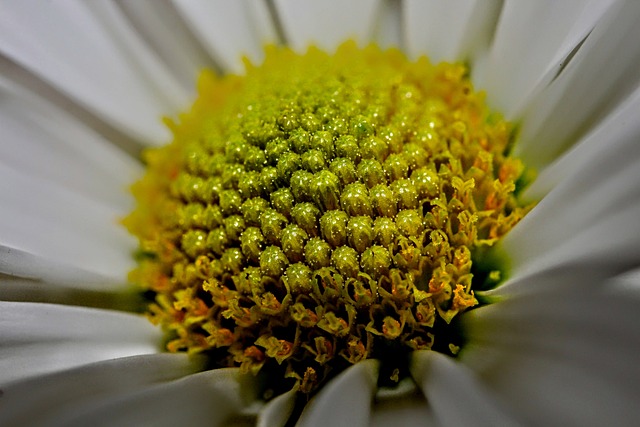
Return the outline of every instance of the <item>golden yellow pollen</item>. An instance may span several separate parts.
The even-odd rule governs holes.
[[[286,49],[268,48],[263,66],[247,65],[246,75],[218,77],[205,71],[198,84],[198,97],[191,109],[168,123],[175,137],[170,145],[146,152],[147,175],[133,187],[138,207],[124,222],[140,240],[139,263],[129,279],[154,295],[148,317],[168,330],[168,350],[208,354],[214,366],[237,366],[254,373],[267,370],[292,379],[299,390],[308,393],[344,367],[367,358],[392,359],[416,349],[436,349],[456,355],[463,343],[447,329],[455,316],[479,303],[473,293],[478,284],[473,262],[521,219],[528,209],[518,205],[514,193],[524,170],[519,161],[508,156],[511,127],[483,104],[483,95],[473,91],[465,66],[445,63],[432,65],[425,57],[411,63],[397,50],[382,51],[373,46],[361,50],[347,42],[333,56],[312,48],[303,56]],[[397,381],[407,367],[390,366],[389,377]],[[485,271],[488,280],[498,281],[500,271]]]

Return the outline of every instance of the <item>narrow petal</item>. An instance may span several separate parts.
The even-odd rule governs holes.
[[[509,118],[517,118],[536,93],[550,82],[563,66],[563,62],[572,51],[589,33],[597,21],[610,6],[613,1],[591,0],[573,0],[560,2],[549,0],[531,2],[513,1],[509,0],[504,3],[491,48],[473,70],[474,80],[479,88],[487,91],[488,99],[492,105],[501,111]]]
[[[62,188],[50,182],[23,175],[0,164],[0,198],[4,201],[0,207],[0,245],[12,248],[39,256],[56,263],[76,266],[81,269],[112,278],[112,282],[123,283],[133,264],[131,254],[136,242],[117,221],[121,214],[110,207]]]
[[[377,391],[374,404],[372,405],[371,418],[370,422],[372,426],[390,426],[394,425],[409,426],[419,425],[424,426],[435,426],[439,425],[436,421],[429,403],[422,392],[416,385],[412,378],[404,378],[395,388],[381,388]]]
[[[525,191],[525,197],[532,200],[541,199],[545,197],[552,199],[554,205],[573,203],[573,197],[565,197],[570,194],[580,194],[589,192],[596,186],[621,170],[640,161],[640,146],[637,142],[637,137],[640,133],[640,123],[636,120],[640,113],[640,89],[636,89],[626,102],[621,103],[617,109],[591,132],[579,141],[570,149],[540,172],[534,183]],[[617,189],[618,193],[632,191],[635,183],[630,182],[625,186]],[[601,192],[600,196],[607,196]],[[550,191],[557,188],[554,192]]]
[[[135,161],[102,137],[59,108],[42,99],[14,86],[3,85],[0,79],[0,126],[3,130],[3,142],[0,146],[0,162],[26,175],[48,181],[120,210],[124,215],[132,206],[132,198],[127,195],[126,189],[141,172],[141,166]]]
[[[598,290],[594,284],[584,283],[580,292],[557,290],[522,296],[517,296],[472,311],[465,315],[463,324],[469,344],[461,353],[461,361],[480,375],[488,386],[528,425],[635,425],[640,417],[638,382],[640,378],[640,367],[637,362],[637,355],[640,350],[638,299],[609,287],[610,282],[601,282]],[[594,279],[582,278],[584,282]]]
[[[142,54],[139,62],[133,45],[120,43],[124,41],[111,33],[89,4],[79,1],[49,2],[25,1],[7,3],[0,11],[0,50],[4,56],[26,68],[83,106],[130,135],[147,143],[166,141],[168,133],[159,119],[162,115],[176,111],[177,105],[168,101],[155,79],[140,69],[146,55]]]
[[[194,92],[196,79],[202,68],[219,69],[197,38],[190,27],[176,10],[173,4],[167,1],[159,2],[155,0],[138,0],[117,3],[140,36],[144,39],[182,86],[190,94]]]
[[[93,401],[107,399],[156,384],[176,379],[193,372],[201,366],[198,361],[189,359],[185,354],[156,354],[127,357],[94,363],[55,373],[42,375],[26,380],[14,382],[3,386],[3,409],[0,413],[0,424],[6,426],[51,426],[51,420],[65,413],[72,413],[79,407]]]
[[[240,374],[238,367],[212,370],[191,375],[180,379],[127,392],[91,402],[76,408],[49,422],[53,425],[132,426],[144,425],[173,427],[177,425],[198,426],[226,426],[243,420],[242,411],[255,402],[258,386],[255,377]]]
[[[119,6],[111,1],[100,0],[86,3],[92,13],[107,31],[110,38],[120,48],[130,67],[138,68],[138,73],[145,78],[145,89],[152,93],[168,107],[164,114],[169,113],[186,108],[190,100],[190,91],[184,89],[169,71],[164,64],[128,20]]]
[[[494,28],[500,12],[501,1],[495,0],[486,1],[474,0],[435,1],[409,0],[403,3],[404,33],[407,53],[412,57],[416,57],[427,54],[433,62],[466,60],[468,55],[475,51],[486,49],[490,43]]]
[[[640,147],[637,143],[640,126],[636,118],[640,108],[640,90],[637,90],[616,112],[559,159],[541,172],[539,177],[525,194],[526,199],[542,198],[541,202],[503,240],[503,247],[511,259],[513,270],[513,277],[506,287],[532,274],[544,274],[554,269],[570,267],[575,270],[590,271],[604,278],[640,263],[636,248],[640,245],[640,234],[634,218],[638,211],[640,171],[637,166],[640,159]],[[590,262],[580,267],[579,262]],[[550,283],[547,279],[540,284]]]
[[[0,245],[0,278],[2,283],[10,279],[19,280],[23,279],[48,285],[53,285],[57,287],[63,287],[96,290],[121,290],[126,283],[122,280],[118,280],[105,275],[84,269],[69,262],[58,261],[43,255],[37,255],[28,251],[20,250],[10,246]],[[7,289],[0,289],[0,296],[3,296]]]
[[[0,301],[27,302],[37,302],[116,310],[132,312],[141,312],[146,309],[148,303],[141,294],[137,293],[133,286],[107,286],[108,281],[103,278],[93,276],[85,272],[68,267],[52,265],[51,269],[59,269],[62,273],[57,280],[43,280],[12,276],[5,274],[0,274]],[[6,248],[0,247],[0,259],[4,256]],[[0,271],[4,270],[4,258],[0,262]],[[40,259],[33,257],[35,263],[40,263]],[[48,271],[42,274],[51,277]],[[83,276],[88,282],[82,281]],[[9,253],[16,252],[9,249]]]
[[[273,399],[262,408],[259,413],[256,425],[258,427],[284,427],[290,417],[295,405],[296,397],[296,391],[289,391]]]
[[[309,403],[305,408],[297,425],[301,427],[326,425],[331,426],[342,425],[356,427],[360,426],[364,427],[369,426],[371,403],[375,393],[378,371],[378,360],[370,359],[352,366],[325,385],[320,391]]]
[[[374,404],[371,416],[371,426],[376,427],[403,426],[424,426],[426,427],[439,425],[436,421],[427,401],[423,395],[419,394],[396,399],[385,400]]]
[[[253,61],[259,63],[263,58],[263,48],[265,44],[277,42],[277,36],[265,3],[248,0],[233,1],[219,0],[210,1],[202,0],[174,0],[174,4],[216,63],[225,71],[243,72],[242,56],[247,56]]]
[[[340,0],[327,0],[320,2],[309,0],[274,0],[282,23],[287,43],[299,52],[304,52],[311,43],[331,52],[341,43],[350,39],[354,39],[360,44],[368,43],[374,33],[377,12],[380,5],[380,0],[355,0],[347,2]]]
[[[382,48],[404,48],[402,16],[402,4],[400,0],[380,1],[380,6],[378,10],[377,21],[375,27],[373,40]]]
[[[518,424],[507,412],[504,405],[500,402],[478,381],[473,372],[449,357],[433,351],[419,351],[414,353],[411,368],[411,373],[418,385],[423,391],[439,424],[445,426],[475,425],[480,426],[513,426]]]
[[[162,333],[141,316],[110,311],[34,303],[0,302],[0,382],[4,383],[112,358],[154,353],[158,351]]]
[[[640,37],[640,3],[633,1],[619,1],[614,4],[597,24],[575,56],[556,80],[543,91],[529,107],[523,118],[523,127],[515,154],[522,156],[532,167],[539,167],[548,163],[569,147],[607,116],[637,88],[640,81],[640,45],[636,42]]]
[[[635,143],[637,136],[634,132],[628,132],[629,140],[616,144],[621,150],[610,150],[607,155],[599,156],[584,164],[583,168],[560,183],[547,195],[543,197],[540,203],[522,224],[522,230],[514,231],[514,236],[508,238],[511,245],[521,245],[515,258],[529,257],[555,246],[576,235],[583,229],[612,214],[619,213],[640,199],[640,190],[636,185],[640,179],[640,171],[637,166],[640,159],[640,150]],[[533,226],[539,230],[534,236],[528,235],[525,243],[521,233],[531,232]],[[520,239],[523,241],[515,243],[512,239]]]
[[[637,220],[640,216],[640,201],[636,195],[635,200],[623,200],[617,212],[611,212],[585,225],[583,229],[575,229],[569,225],[572,221],[581,222],[578,215],[565,218],[554,218],[551,227],[559,230],[559,236],[545,240],[531,237],[531,246],[525,247],[521,245],[507,250],[513,265],[512,277],[491,293],[502,295],[537,292],[546,287],[556,287],[585,286],[578,282],[567,280],[573,275],[580,277],[593,276],[601,279],[615,275],[640,264],[640,230],[637,226]],[[530,227],[525,222],[522,226],[513,230],[512,234],[526,233],[528,229],[542,232],[540,227]],[[565,234],[559,227],[568,227],[574,233],[562,238]],[[508,249],[512,240],[504,240],[504,247]],[[632,171],[619,178],[624,182]],[[532,211],[533,221],[538,217]]]
[[[614,289],[622,294],[627,293],[635,298],[640,298],[640,268],[636,268],[616,277],[611,280],[611,285]]]

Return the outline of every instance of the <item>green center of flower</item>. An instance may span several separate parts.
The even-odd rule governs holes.
[[[125,222],[140,241],[139,265],[129,278],[155,295],[148,315],[169,332],[168,350],[208,354],[214,367],[238,366],[249,372],[268,371],[290,379],[305,394],[345,367],[367,358],[398,361],[387,371],[393,380],[403,375],[402,356],[416,349],[435,349],[456,355],[460,343],[450,324],[456,315],[479,303],[474,295],[476,258],[512,228],[528,210],[518,205],[513,193],[524,169],[518,160],[507,156],[511,129],[508,124],[485,107],[482,95],[473,91],[464,65],[432,64],[425,58],[409,63],[401,53],[345,44],[332,56],[313,49],[301,56],[284,49],[269,49],[263,66],[249,66],[245,77],[202,75],[195,105],[170,126],[175,136],[171,145],[145,153],[149,171],[133,189],[139,205]],[[499,271],[485,271],[490,280],[498,280]]]

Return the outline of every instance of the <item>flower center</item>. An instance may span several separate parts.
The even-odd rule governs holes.
[[[348,365],[372,357],[393,361],[387,375],[395,380],[403,374],[402,354],[430,348],[456,355],[461,343],[451,324],[456,315],[478,304],[474,291],[480,276],[497,281],[500,270],[476,271],[478,258],[521,219],[528,209],[518,205],[514,193],[524,171],[520,161],[508,156],[511,126],[485,107],[482,94],[474,92],[464,66],[444,63],[432,66],[425,57],[410,63],[399,51],[381,51],[374,46],[361,50],[347,42],[332,56],[314,49],[301,56],[286,49],[268,49],[263,66],[247,66],[246,76],[217,77],[205,72],[199,81],[198,97],[190,111],[169,124],[175,137],[171,145],[146,152],[147,174],[132,189],[139,204],[125,222],[140,240],[139,265],[129,278],[155,296],[148,313],[152,321],[163,326],[169,333],[168,350],[208,354],[214,366],[238,366],[253,373],[268,371],[291,379],[305,394]]]

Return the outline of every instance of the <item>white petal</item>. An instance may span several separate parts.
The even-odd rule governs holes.
[[[404,32],[407,53],[412,57],[416,57],[427,54],[434,63],[445,61],[458,61],[465,60],[474,51],[486,49],[491,39],[496,21],[500,12],[501,2],[496,0],[461,0],[439,1],[408,0],[403,3]]]
[[[479,62],[477,67],[473,70],[474,80],[479,88],[487,91],[489,102],[511,119],[519,116],[534,94],[551,81],[563,66],[563,62],[573,49],[588,35],[595,23],[611,4],[612,0],[575,0],[558,2],[553,0],[546,0],[531,2],[510,0],[505,2],[496,30],[491,49]]]
[[[408,426],[418,425],[425,426],[434,426],[439,425],[436,421],[428,402],[422,392],[416,385],[412,378],[408,377],[400,382],[395,388],[381,388],[377,391],[372,409],[370,422],[372,426],[397,426],[395,425]]]
[[[188,93],[194,93],[196,79],[200,70],[204,68],[216,68],[216,65],[194,35],[189,25],[184,21],[171,3],[167,1],[159,2],[155,0],[138,0],[134,1],[118,2],[123,12],[132,23],[136,30],[163,61],[169,70],[173,74]]]
[[[605,120],[592,131],[540,172],[534,182],[525,192],[525,197],[532,200],[541,199],[556,187],[569,185],[575,188],[560,190],[565,195],[576,190],[580,192],[587,191],[599,181],[608,179],[610,175],[617,173],[619,169],[627,167],[640,159],[640,146],[637,142],[637,138],[640,133],[640,124],[636,119],[640,113],[640,89],[638,89]],[[549,195],[559,203],[569,203],[566,199],[562,199],[561,195]],[[581,184],[581,188],[576,187]]]
[[[158,351],[162,333],[143,317],[124,313],[102,310],[33,303],[0,302],[0,383],[34,376],[112,358],[154,353]]]
[[[636,298],[640,298],[640,268],[635,268],[616,277],[611,280],[611,285],[614,289],[622,294],[627,294]]]
[[[153,77],[139,68],[147,58],[134,50],[133,46],[122,44],[123,39],[116,38],[86,3],[80,1],[48,2],[43,3],[36,0],[6,3],[0,11],[0,51],[8,58],[20,64],[108,122],[136,138],[149,143],[167,140],[168,132],[160,121],[160,116],[173,112],[178,106],[165,98],[165,94]]]
[[[531,105],[524,117],[520,140],[515,148],[516,154],[522,156],[530,166],[538,167],[546,164],[563,151],[602,120],[630,94],[637,88],[640,80],[640,46],[637,42],[640,37],[640,3],[636,1],[620,1],[610,8],[591,33],[575,56],[558,78],[542,92]]]
[[[135,244],[134,240],[118,222],[120,213],[110,207],[67,190],[49,182],[22,175],[0,164],[0,198],[4,201],[0,207],[0,244],[39,256],[54,263],[76,266],[77,268],[112,278],[111,282],[121,283],[125,281],[126,274],[133,266],[131,251]]]
[[[374,32],[374,40],[381,48],[403,48],[402,21],[402,5],[400,1],[381,1],[379,7],[377,21]]]
[[[310,426],[337,426],[364,427],[369,426],[371,404],[375,391],[378,373],[378,360],[369,359],[358,363],[349,368],[325,385],[321,389],[305,408],[297,425],[301,427]]]
[[[294,408],[296,399],[297,391],[289,391],[275,398],[269,402],[260,410],[256,425],[258,427],[284,427],[286,424]]]
[[[27,380],[15,382],[4,386],[2,395],[3,409],[0,413],[0,424],[4,426],[49,426],[52,419],[61,414],[72,413],[77,407],[92,401],[110,398],[158,383],[173,380],[196,370],[200,365],[183,354],[169,354],[165,353],[121,358],[89,364],[72,369],[40,376]]]
[[[0,245],[0,273],[7,276],[2,277],[2,283],[9,279],[19,280],[24,279],[39,283],[43,286],[53,285],[58,288],[63,287],[93,290],[121,290],[126,284],[124,276],[119,279],[86,270],[79,266],[74,266],[71,260],[67,262],[54,260],[45,256],[35,254],[8,246]],[[7,289],[0,289],[0,296],[4,297]]]
[[[640,90],[639,90],[610,117],[557,161],[541,172],[540,177],[525,194],[527,198],[542,198],[541,202],[504,239],[503,248],[509,253],[514,269],[514,278],[507,285],[532,274],[540,274],[569,266],[586,271],[585,267],[604,277],[640,262],[636,249],[639,245],[640,235],[634,217],[637,213],[640,190],[637,184],[640,180],[640,147],[637,143],[640,127],[636,119],[640,108]],[[578,262],[590,261],[589,265],[579,268]]]
[[[411,373],[418,385],[422,389],[439,424],[446,426],[474,425],[479,426],[510,426],[519,424],[506,412],[504,405],[497,401],[491,393],[480,384],[473,372],[449,357],[433,351],[419,351],[412,354]]]
[[[591,190],[596,186],[630,165],[639,163],[640,157],[640,144],[636,144],[640,133],[640,122],[636,119],[640,114],[640,89],[638,89],[605,120],[591,132],[556,160],[540,172],[534,183],[525,191],[525,197],[532,200],[539,199],[546,196],[554,199],[554,203],[572,204],[573,197],[565,197],[571,194],[580,194]],[[616,192],[631,192],[636,183],[629,182],[626,186],[618,188]],[[555,192],[547,195],[555,187],[560,187]],[[607,194],[599,194],[606,198]]]
[[[177,108],[181,109],[185,108],[190,100],[189,93],[172,75],[161,61],[139,35],[118,6],[111,1],[103,0],[88,2],[87,4],[93,14],[106,30],[109,36],[120,48],[130,67],[139,68],[138,73],[142,76],[150,91],[169,108],[164,114],[174,112]]]
[[[46,104],[48,110],[52,105],[56,111],[61,111],[97,134],[114,146],[133,158],[138,158],[145,145],[140,139],[109,122],[106,118],[84,106],[65,93],[26,68],[5,58],[0,64],[0,86],[2,90],[14,94],[19,94],[18,98],[36,99],[41,103]]]
[[[469,344],[461,353],[461,361],[481,375],[487,385],[528,425],[635,425],[640,416],[638,381],[640,381],[640,366],[637,362],[640,340],[637,329],[640,322],[640,312],[637,308],[638,300],[622,293],[613,292],[606,283],[601,283],[604,290],[594,290],[594,285],[584,286],[580,292],[541,292],[535,295],[516,297],[471,311],[464,316],[463,325]]]
[[[555,187],[523,221],[514,234],[508,238],[509,245],[514,246],[514,259],[530,258],[561,244],[568,239],[577,235],[584,229],[613,214],[619,213],[632,206],[640,199],[640,189],[637,185],[640,180],[640,169],[637,165],[640,161],[640,151],[636,145],[628,150],[615,151],[615,155],[603,157],[587,163],[585,167]],[[629,156],[617,162],[615,157]],[[528,234],[535,230],[535,235]],[[525,240],[523,233],[528,235]],[[514,240],[521,239],[520,243]],[[521,246],[516,249],[516,244]]]
[[[376,427],[415,426],[436,426],[440,425],[436,421],[427,401],[422,395],[412,395],[401,398],[380,401],[374,404],[371,416],[371,426]]]
[[[114,286],[112,290],[103,284],[109,282],[103,278],[94,277],[86,272],[73,270],[73,268],[53,265],[51,269],[59,269],[62,274],[55,281],[51,280],[47,281],[13,276],[4,273],[0,274],[0,301],[27,302],[39,302],[116,310],[132,312],[141,312],[148,304],[132,285],[125,288]],[[0,260],[7,252],[5,247],[0,247]],[[3,259],[0,263],[0,272],[5,269],[3,265],[6,261]],[[51,273],[47,272],[42,274],[51,277]],[[42,261],[36,258],[35,263]],[[23,261],[27,261],[30,257],[26,257]],[[10,254],[16,251],[11,249]],[[86,282],[81,279],[86,277]],[[41,267],[46,269],[46,265]],[[27,268],[31,268],[30,264]]]
[[[300,52],[306,51],[307,47],[311,44],[332,52],[338,45],[347,40],[352,39],[362,45],[368,42],[374,33],[377,13],[380,6],[380,0],[353,0],[348,2],[340,0],[325,0],[321,2],[310,0],[274,0],[281,20],[286,41],[291,47]]]
[[[44,100],[16,87],[3,85],[0,80],[0,127],[3,131],[3,142],[0,146],[0,162],[24,174],[54,183],[87,197],[109,205],[120,210],[123,214],[131,209],[132,197],[127,194],[126,188],[139,176],[141,169],[139,164],[109,142],[63,111]]]
[[[241,375],[238,368],[212,370],[195,374],[173,381],[157,385],[151,385],[140,390],[134,390],[84,405],[54,420],[50,420],[50,425],[67,426],[136,426],[173,427],[177,425],[194,426],[226,426],[242,419],[242,411],[255,400],[258,389],[257,381],[253,376]]]
[[[276,32],[273,26],[265,2],[259,2],[248,0],[231,1],[227,0],[174,0],[174,4],[179,11],[206,48],[208,52],[224,71],[242,72],[244,68],[241,58],[246,55],[255,63],[259,63],[263,58],[263,48],[265,44],[277,42]]]
[[[567,217],[549,218],[550,222],[542,228],[539,216],[535,215],[535,211],[529,214],[532,218],[530,223],[525,220],[511,232],[521,241],[516,245],[508,235],[503,243],[510,256],[514,269],[512,278],[493,291],[494,294],[510,294],[522,292],[537,292],[545,287],[584,285],[564,280],[574,275],[581,277],[592,276],[603,278],[614,275],[640,264],[640,229],[637,225],[640,214],[640,199],[636,195],[634,200],[622,200],[617,211],[613,210],[589,223],[581,220],[580,214]],[[618,181],[626,183],[629,176],[639,176],[635,170],[628,170]],[[529,234],[529,241],[525,244],[521,233]],[[557,230],[558,236],[550,236],[551,230]],[[538,237],[537,232],[547,237]],[[533,222],[539,222],[539,226],[534,226]],[[569,229],[568,235],[562,228]],[[581,223],[585,223],[583,228],[579,228]],[[596,214],[603,212],[599,209]],[[583,213],[589,218],[589,214]]]

